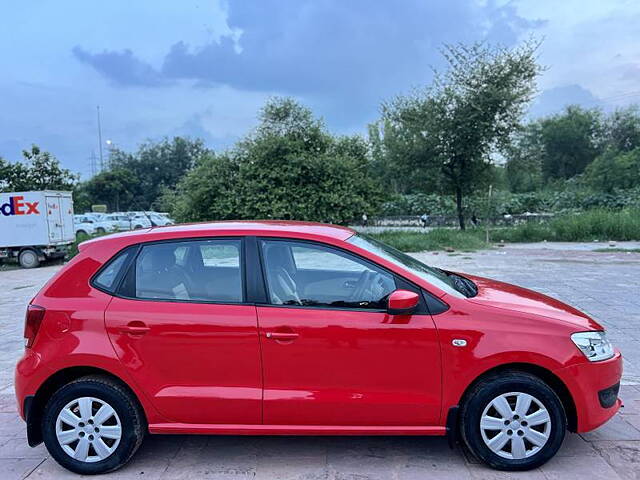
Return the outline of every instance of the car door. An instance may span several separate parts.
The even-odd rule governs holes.
[[[137,384],[147,395],[160,413],[170,422],[194,424],[261,424],[262,381],[255,305],[244,303],[242,239],[217,238],[209,239],[143,244],[132,261],[117,295],[110,303],[105,313],[106,327],[117,354]]]
[[[263,362],[264,388],[263,416],[265,425],[419,426],[436,425],[439,420],[441,382],[439,345],[434,323],[422,305],[414,315],[389,315],[386,311],[386,298],[401,283],[404,288],[407,283],[380,267],[343,250],[317,243],[274,239],[261,239],[260,245],[268,302],[257,307]]]

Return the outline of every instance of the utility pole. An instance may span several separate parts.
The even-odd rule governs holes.
[[[101,123],[100,112],[100,107],[98,104],[97,109],[97,118],[98,132],[99,148],[100,170],[104,172],[104,162],[103,158],[102,141]]]

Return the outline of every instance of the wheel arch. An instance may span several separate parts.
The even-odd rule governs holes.
[[[485,371],[476,377],[466,388],[458,401],[458,405],[451,408],[456,408],[463,405],[467,397],[477,383],[488,377],[501,374],[505,372],[522,372],[531,374],[539,378],[549,386],[558,396],[561,401],[567,417],[568,429],[572,432],[577,432],[577,412],[575,403],[570,391],[564,382],[556,375],[552,371],[538,365],[530,363],[520,362],[522,363],[509,363],[496,366]]]
[[[101,368],[90,366],[75,366],[62,369],[54,373],[43,382],[34,395],[25,398],[24,410],[27,426],[27,437],[29,445],[33,447],[43,442],[41,421],[46,404],[53,394],[60,388],[70,382],[79,378],[90,375],[97,375],[106,377],[116,382],[128,392],[129,392],[138,404],[142,413],[146,418],[146,413],[143,405],[135,391],[124,381],[119,377],[111,372]]]

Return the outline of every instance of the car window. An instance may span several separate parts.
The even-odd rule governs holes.
[[[155,244],[143,246],[135,264],[135,294],[137,298],[146,299],[232,303],[243,302],[243,294],[241,268],[241,241],[237,239],[216,239]]]
[[[384,270],[351,254],[318,244],[272,240],[262,240],[262,249],[270,303],[280,305],[291,305],[347,308],[380,309],[386,308],[387,297],[396,287],[394,277]]]
[[[116,287],[115,282],[123,267],[126,264],[129,257],[132,253],[132,249],[129,248],[120,253],[112,259],[100,273],[94,278],[94,285],[110,292],[114,291]]]

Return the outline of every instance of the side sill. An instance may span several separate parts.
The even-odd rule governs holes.
[[[326,435],[330,436],[337,435],[393,435],[403,436],[407,435],[426,436],[444,436],[447,432],[446,427],[440,426],[337,426],[293,425],[244,425],[222,424],[216,425],[200,424],[167,423],[149,424],[149,432],[153,434],[191,434],[222,435]]]

